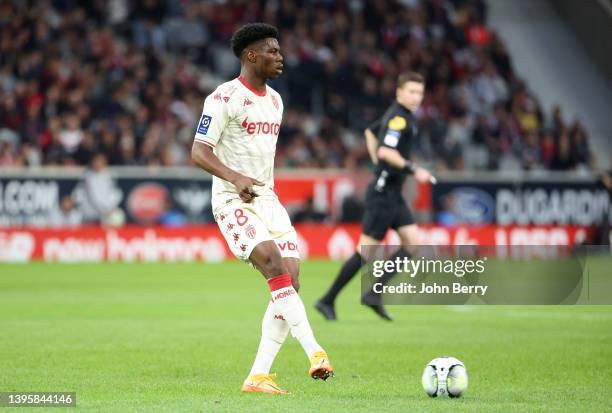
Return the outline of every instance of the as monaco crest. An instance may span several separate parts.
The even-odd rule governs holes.
[[[278,100],[277,100],[275,95],[272,95],[272,101],[276,109],[279,110],[279,105]]]
[[[255,238],[256,232],[256,231],[253,225],[248,225],[245,229],[245,233],[248,238],[253,239]]]

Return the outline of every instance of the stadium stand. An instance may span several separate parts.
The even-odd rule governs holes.
[[[418,114],[423,130],[417,146],[418,157],[439,169],[539,169],[568,170],[592,167],[593,157],[587,132],[580,120],[567,123],[561,107],[543,108],[520,75],[513,70],[512,60],[501,38],[487,26],[487,7],[483,0],[320,1],[308,2],[284,0],[255,2],[240,0],[213,2],[146,0],[81,1],[61,0],[22,2],[4,0],[0,2],[0,166],[88,165],[96,152],[104,153],[110,165],[188,165],[194,129],[201,112],[203,98],[218,84],[237,75],[238,63],[228,48],[229,35],[242,23],[261,20],[277,25],[281,32],[281,45],[285,59],[285,74],[272,85],[284,96],[286,109],[278,147],[277,166],[288,168],[367,167],[370,163],[360,131],[380,114],[393,98],[395,77],[404,70],[418,70],[426,75],[428,94]]]

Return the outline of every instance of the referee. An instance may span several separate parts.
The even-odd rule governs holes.
[[[338,294],[362,267],[361,247],[365,245],[380,245],[389,227],[397,232],[401,241],[401,248],[396,255],[400,257],[407,256],[407,246],[418,244],[418,229],[411,212],[401,195],[401,189],[407,175],[413,174],[418,181],[425,182],[432,180],[431,174],[425,169],[415,165],[410,160],[411,147],[417,136],[416,120],[413,114],[421,104],[424,96],[424,79],[419,73],[409,72],[399,75],[396,92],[396,99],[379,120],[365,130],[366,141],[370,155],[376,166],[374,178],[366,190],[365,211],[362,222],[363,228],[356,251],[343,265],[340,271],[327,293],[316,302],[315,308],[320,311],[327,320],[336,320],[334,303]],[[383,306],[381,296],[373,293],[368,293],[362,297],[362,303],[370,307],[382,318],[388,320],[392,319]],[[386,282],[394,274],[384,274],[380,282]]]

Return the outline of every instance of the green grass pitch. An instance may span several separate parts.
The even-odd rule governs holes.
[[[0,265],[0,391],[77,391],[77,411],[120,412],[422,412],[485,412],[612,411],[612,306],[499,307],[391,306],[396,322],[389,323],[379,320],[370,310],[358,304],[359,284],[355,279],[336,304],[340,322],[328,323],[311,306],[331,281],[341,263],[325,261],[307,261],[302,264],[301,291],[315,335],[328,352],[338,376],[325,383],[308,378],[308,360],[297,342],[289,336],[273,367],[281,385],[293,393],[286,396],[240,394],[239,389],[250,368],[258,344],[261,318],[270,295],[262,277],[247,265],[235,261],[219,264],[144,264],[52,265],[46,264]],[[421,389],[420,378],[426,362],[439,355],[453,355],[466,363],[471,385],[463,398],[452,400],[429,399]],[[35,408],[4,409],[8,411],[41,411]],[[54,411],[76,411],[69,408]]]

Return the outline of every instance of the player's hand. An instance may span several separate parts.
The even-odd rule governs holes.
[[[431,182],[432,175],[429,171],[421,167],[416,167],[416,169],[414,175],[416,180],[423,183],[426,182]]]
[[[234,184],[241,200],[248,203],[258,196],[254,191],[253,186],[263,186],[266,184],[248,176],[241,175],[233,181],[233,185]]]

